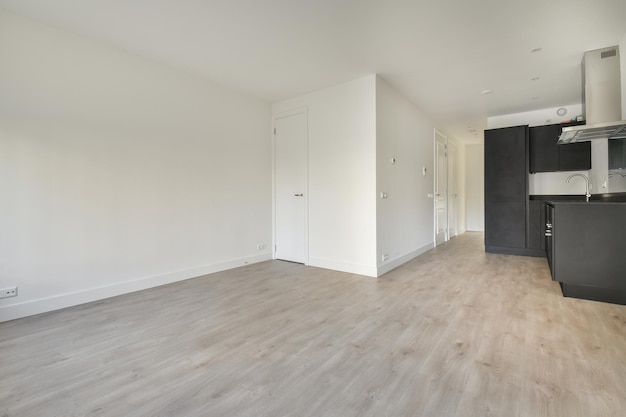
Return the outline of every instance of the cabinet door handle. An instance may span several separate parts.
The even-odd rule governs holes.
[[[302,194],[294,194],[294,196],[298,197],[302,197],[304,195]]]

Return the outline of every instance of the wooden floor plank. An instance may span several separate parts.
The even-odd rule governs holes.
[[[0,324],[0,417],[45,416],[227,416],[231,417],[322,416],[368,416],[533,417],[624,416],[626,397],[626,306],[563,298],[557,284],[551,281],[545,259],[485,253],[481,233],[466,233],[377,279],[276,261],[265,262],[84,305]]]

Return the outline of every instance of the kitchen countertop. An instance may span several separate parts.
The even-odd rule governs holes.
[[[600,206],[604,206],[625,205],[626,201],[603,201],[599,200],[595,201],[592,200],[588,202],[584,201],[568,200],[570,201],[564,200],[546,200],[545,203],[546,204],[554,206],[555,205],[579,205]]]
[[[529,195],[529,201],[562,202],[570,202],[577,203],[575,202],[587,203],[586,201],[585,195]],[[608,194],[600,194],[592,195],[588,203],[596,203],[619,202],[626,202],[626,193],[612,193]]]

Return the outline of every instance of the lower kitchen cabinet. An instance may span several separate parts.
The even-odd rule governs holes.
[[[624,221],[626,217],[626,203],[600,202],[549,202],[548,220],[551,216],[552,236],[546,239],[547,250],[552,250],[548,254],[553,280],[560,282],[564,296],[622,304],[626,304],[626,257],[623,252],[626,245],[626,227]]]
[[[486,247],[525,248],[526,242],[526,202],[492,202],[485,206],[485,243]]]
[[[546,206],[545,201],[529,201],[529,209],[527,237],[527,244],[528,248],[541,251],[545,250],[545,235],[546,215],[545,217]]]

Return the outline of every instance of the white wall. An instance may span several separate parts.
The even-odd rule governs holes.
[[[575,120],[576,117],[582,115],[582,104],[576,104],[525,112],[489,117],[487,120],[488,129],[491,129],[521,125],[538,126],[553,124],[559,123],[563,121]],[[562,107],[566,109],[566,114],[562,116],[557,115],[557,110]]]
[[[19,285],[19,297],[0,300],[0,321],[59,308],[271,258],[270,251],[257,252],[256,244],[271,242],[271,114],[269,105],[80,36],[35,22],[0,9],[0,190],[0,287]]]
[[[377,253],[378,273],[380,275],[433,247],[433,199],[428,197],[428,193],[433,193],[433,142],[434,123],[415,106],[396,91],[383,78],[377,77],[376,84],[376,159],[377,212]],[[387,192],[388,198],[380,199],[380,192]],[[422,175],[422,167],[427,167],[427,176]],[[384,253],[390,255],[386,261],[381,260]],[[391,162],[392,157],[396,160],[395,164]]]
[[[626,192],[626,177],[621,174],[626,175],[623,171],[618,171],[609,174],[608,181],[608,187],[611,193],[622,193]]]
[[[466,194],[466,223],[467,231],[484,231],[484,145],[480,144],[469,144],[465,146],[466,158],[465,182]]]
[[[603,194],[609,192],[608,185],[608,175],[609,171],[608,154],[608,139],[597,139],[592,141],[591,142],[591,162],[592,168],[589,172],[589,177],[591,190],[591,194]]]
[[[620,56],[621,92],[621,100],[622,120],[626,120],[626,33],[625,33],[619,45]]]
[[[529,195],[584,195],[586,191],[585,181],[581,178],[573,178],[568,184],[566,180],[569,176],[577,173],[585,175],[589,175],[589,171],[566,171],[564,172],[554,172],[530,174],[529,191]]]
[[[372,276],[376,276],[376,100],[376,75],[369,75],[362,78],[295,98],[273,104],[272,113],[277,114],[305,106],[308,110],[308,152],[309,170],[308,174],[309,210],[308,228],[309,232],[309,265]]]
[[[626,33],[619,44],[620,56],[621,86],[621,112],[622,120],[626,120]],[[622,176],[623,172],[612,173],[614,174],[608,179],[609,188],[610,192],[626,192],[626,177]]]

